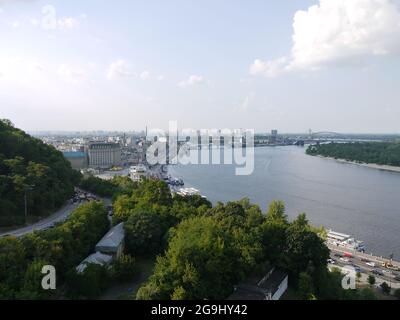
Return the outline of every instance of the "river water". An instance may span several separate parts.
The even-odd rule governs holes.
[[[272,200],[283,200],[286,205],[286,212],[290,219],[294,219],[299,213],[305,212],[311,223],[318,226],[322,225],[335,231],[353,235],[356,239],[364,241],[367,248],[366,252],[386,256],[394,252],[395,260],[400,260],[400,173],[384,171],[350,164],[340,163],[334,160],[305,155],[305,148],[290,146],[283,147],[265,147],[255,148],[254,170],[251,175],[243,176],[236,176],[234,165],[175,165],[169,167],[169,172],[172,176],[183,179],[186,187],[195,187],[212,202],[236,200],[247,197],[254,203],[260,205],[264,211]]]

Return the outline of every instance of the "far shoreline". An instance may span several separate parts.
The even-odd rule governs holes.
[[[372,163],[368,163],[358,162],[342,159],[338,159],[333,157],[329,157],[320,155],[315,155],[320,158],[334,160],[340,163],[350,164],[369,168],[392,172],[400,173],[400,167],[396,166],[387,165],[383,165]]]

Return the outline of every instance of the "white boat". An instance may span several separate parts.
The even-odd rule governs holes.
[[[353,237],[350,235],[345,234],[336,232],[331,230],[329,230],[327,234],[327,243],[336,246],[346,248],[344,249],[355,250],[361,252],[365,251],[365,246],[363,242],[364,241],[357,240]]]

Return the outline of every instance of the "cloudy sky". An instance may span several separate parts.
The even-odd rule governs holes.
[[[8,118],[24,130],[141,130],[147,125],[151,128],[167,128],[169,120],[177,120],[180,128],[252,128],[259,132],[276,128],[282,132],[330,131],[345,132],[400,132],[400,0],[261,0],[141,1],[123,0],[109,1],[93,0],[71,1],[0,0],[0,118]]]

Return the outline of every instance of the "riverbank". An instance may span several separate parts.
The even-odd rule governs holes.
[[[365,167],[375,169],[387,171],[400,173],[400,167],[387,165],[382,165],[371,163],[363,163],[352,161],[347,160],[343,159],[337,159],[332,157],[328,157],[320,155],[317,155],[317,157],[325,159],[335,160],[336,161],[342,163],[350,164]]]

